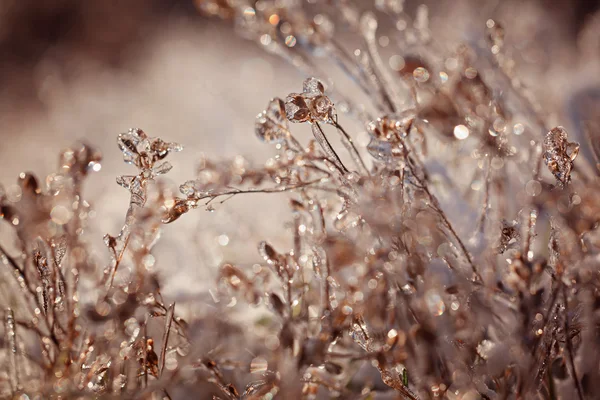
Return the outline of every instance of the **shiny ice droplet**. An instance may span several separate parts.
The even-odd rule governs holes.
[[[151,270],[155,264],[155,257],[151,254],[146,254],[142,259],[142,263],[147,270]]]
[[[540,194],[542,189],[541,183],[539,181],[535,180],[531,180],[527,182],[525,189],[527,194],[531,196],[536,196]]]
[[[486,28],[487,33],[486,38],[490,47],[498,49],[493,53],[497,54],[503,46],[505,33],[503,28],[498,22],[491,19],[486,20]]]
[[[469,67],[465,69],[464,73],[465,77],[469,79],[473,79],[477,77],[478,73],[478,72],[475,68],[471,67]]]
[[[261,357],[257,357],[253,359],[252,360],[250,366],[250,372],[253,373],[259,373],[266,372],[268,368],[268,364],[267,360]]]
[[[514,125],[513,129],[513,133],[516,135],[521,135],[524,131],[525,129],[523,124],[519,123],[518,123]]]
[[[428,290],[425,295],[425,300],[428,308],[431,313],[436,316],[439,316],[443,314],[445,310],[445,305],[440,295],[434,290]]]
[[[417,82],[422,83],[426,82],[429,79],[430,75],[428,70],[423,67],[417,67],[413,72],[413,77]]]
[[[69,222],[73,215],[73,212],[66,207],[62,205],[58,205],[53,207],[50,213],[50,216],[53,222],[59,225],[64,225]]]
[[[99,162],[91,161],[88,165],[88,166],[91,170],[95,172],[99,172],[101,170],[102,166]]]
[[[479,356],[485,360],[487,360],[495,346],[494,342],[490,341],[491,340],[483,339],[478,345],[476,349],[477,352]]]
[[[469,130],[467,126],[460,124],[462,125],[459,125],[455,126],[453,131],[454,135],[457,139],[462,140],[466,139],[469,135]]]
[[[288,35],[285,40],[285,42],[286,46],[290,47],[294,47],[295,46],[297,41],[295,36],[293,35]]]
[[[254,8],[250,7],[246,7],[243,12],[244,16],[246,17],[250,17],[250,18],[255,16],[256,12]]]
[[[220,246],[227,246],[229,243],[229,237],[225,234],[221,234],[223,235],[218,236],[217,240]]]
[[[194,195],[196,191],[196,186],[195,188],[196,182],[191,180],[186,182],[179,187],[181,193],[188,197]]]
[[[392,55],[389,60],[389,67],[395,71],[400,71],[404,68],[406,64],[404,59],[402,56],[398,55]]]

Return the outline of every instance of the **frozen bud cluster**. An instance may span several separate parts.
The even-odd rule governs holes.
[[[302,94],[294,93],[287,95],[285,103],[285,111],[288,119],[293,122],[297,123],[306,122],[319,122],[334,123],[336,116],[335,108],[329,97],[324,94],[325,90],[323,83],[314,77],[311,77],[304,81]]]
[[[404,117],[387,116],[381,117],[374,121],[370,122],[367,126],[367,130],[371,138],[367,148],[370,154],[375,158],[382,161],[387,161],[398,158],[403,156],[404,152],[404,148],[401,140],[408,135],[412,127],[415,117],[407,113]]]
[[[289,133],[288,124],[285,113],[285,106],[283,101],[278,98],[273,98],[269,103],[265,110],[257,115],[255,125],[255,133],[260,140],[267,143],[276,143],[284,141]]]
[[[176,143],[166,142],[159,138],[148,137],[146,133],[142,130],[137,128],[133,128],[126,132],[118,135],[118,144],[123,154],[124,161],[129,164],[133,164],[142,170],[152,169],[157,161],[163,160],[170,152],[177,152],[182,150],[182,146]]]
[[[567,132],[561,125],[552,129],[548,132],[544,141],[544,161],[550,171],[558,181],[560,185],[565,185],[569,183],[571,179],[571,174],[575,159],[579,152],[579,144],[574,142],[569,142]]]

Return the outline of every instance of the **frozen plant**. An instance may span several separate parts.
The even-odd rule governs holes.
[[[280,94],[255,118],[254,133],[260,140],[275,147],[278,155],[257,166],[239,157],[223,161],[205,160],[196,177],[181,184],[177,197],[159,177],[172,168],[165,158],[182,147],[134,129],[117,137],[125,162],[137,167],[137,174],[116,179],[132,195],[120,234],[104,236],[111,262],[102,268],[81,237],[90,217],[90,204],[82,198],[82,185],[90,173],[100,168],[100,155],[87,145],[78,145],[61,153],[58,171],[40,183],[32,174],[20,174],[18,184],[0,193],[0,216],[14,228],[15,246],[0,246],[0,261],[5,267],[1,299],[4,321],[2,397],[32,398],[106,398],[323,399],[458,399],[595,398],[594,383],[600,378],[598,337],[600,286],[598,277],[600,169],[579,155],[579,148],[564,127],[548,127],[537,103],[516,78],[504,28],[495,19],[486,21],[486,49],[462,43],[451,50],[434,39],[425,5],[409,16],[400,0],[375,1],[376,9],[364,11],[352,2],[247,1],[199,0],[200,11],[233,20],[239,32],[307,72],[326,78],[323,57],[349,74],[366,103],[313,76],[305,80],[301,93]],[[163,299],[152,252],[163,224],[176,222],[196,208],[214,210],[213,204],[253,193],[278,194],[289,204],[290,248],[278,248],[258,237],[256,260],[230,260],[220,265],[209,308],[204,301],[190,302],[198,311],[184,321],[176,305]],[[404,34],[394,36],[397,53],[384,63],[378,30],[382,20],[391,20]],[[341,127],[354,118],[370,139],[364,150],[355,144],[351,130]],[[336,37],[338,28],[356,37],[360,47],[351,53]],[[304,144],[292,133],[298,124],[309,124],[314,138]],[[261,311],[259,320],[239,316],[248,306]],[[340,135],[343,151],[329,141],[333,134]],[[597,132],[590,129],[586,134],[597,141]]]

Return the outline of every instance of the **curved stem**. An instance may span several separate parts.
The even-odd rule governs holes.
[[[361,174],[369,175],[369,171],[353,142],[351,137],[343,128],[338,122],[334,120],[334,125],[337,129],[341,136],[343,145],[344,145],[351,156],[358,169],[359,169]]]
[[[345,174],[349,172],[349,171],[342,162],[338,155],[333,148],[327,138],[323,130],[318,122],[314,121],[311,124],[313,134],[315,138],[326,154],[331,160],[341,173]]]

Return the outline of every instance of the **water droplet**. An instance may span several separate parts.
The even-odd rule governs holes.
[[[270,15],[268,20],[271,25],[277,25],[279,23],[280,19],[278,15],[277,14],[273,14],[271,15]]]
[[[540,182],[536,180],[531,180],[527,182],[525,189],[527,194],[531,196],[536,196],[540,194],[542,190],[542,186]]]
[[[297,40],[295,36],[293,35],[288,35],[285,40],[285,42],[286,46],[290,47],[294,47],[296,44]]]
[[[425,300],[428,308],[431,313],[436,316],[439,316],[443,314],[445,310],[445,305],[440,295],[434,290],[428,290],[425,294]]]
[[[457,139],[462,140],[466,139],[469,135],[469,130],[467,126],[463,125],[458,125],[454,127],[454,132],[453,130],[454,135]]]
[[[487,360],[495,346],[494,342],[490,341],[491,340],[484,339],[478,344],[477,349],[476,349],[479,356],[485,360]]]
[[[92,162],[88,163],[88,167],[95,172],[99,172],[101,170],[102,166],[99,162],[91,161]]]
[[[429,79],[430,75],[428,70],[423,67],[417,67],[413,72],[413,76],[416,81],[420,83],[424,83],[425,82]]]
[[[494,54],[498,54],[500,51],[504,43],[504,30],[502,26],[498,22],[491,19],[488,19],[486,22],[487,39],[488,43],[495,51],[493,50]]]
[[[223,235],[218,236],[217,241],[219,245],[224,247],[228,245],[229,243],[229,237],[225,234],[221,234]]]
[[[254,8],[250,7],[246,7],[243,12],[244,16],[247,17],[254,17],[256,14],[256,12]]]
[[[447,82],[449,78],[447,73],[443,71],[442,70],[439,74],[440,79],[441,83],[445,83]]]
[[[493,123],[493,125],[492,125],[494,130],[499,133],[503,133],[505,131],[506,127],[506,121],[502,118],[496,118]]]
[[[65,225],[70,221],[73,216],[73,212],[68,208],[62,205],[58,205],[53,207],[50,213],[50,216],[53,222],[59,225]]]
[[[390,57],[389,62],[390,68],[395,71],[400,71],[404,69],[405,65],[405,61],[403,57],[399,55],[394,55]]]
[[[275,335],[268,335],[265,339],[265,347],[270,350],[274,351],[280,346],[280,342],[278,337]]]
[[[154,267],[155,263],[155,257],[151,254],[146,254],[142,259],[142,263],[147,270],[151,270]]]
[[[271,36],[268,34],[262,34],[260,38],[260,42],[263,46],[267,46],[271,44],[272,40]]]
[[[268,368],[268,364],[267,360],[261,357],[257,357],[253,359],[252,360],[250,364],[250,372],[253,373],[261,373],[266,372]]]
[[[464,72],[464,76],[469,79],[473,79],[477,77],[478,73],[478,72],[475,68],[471,67],[467,67]]]

